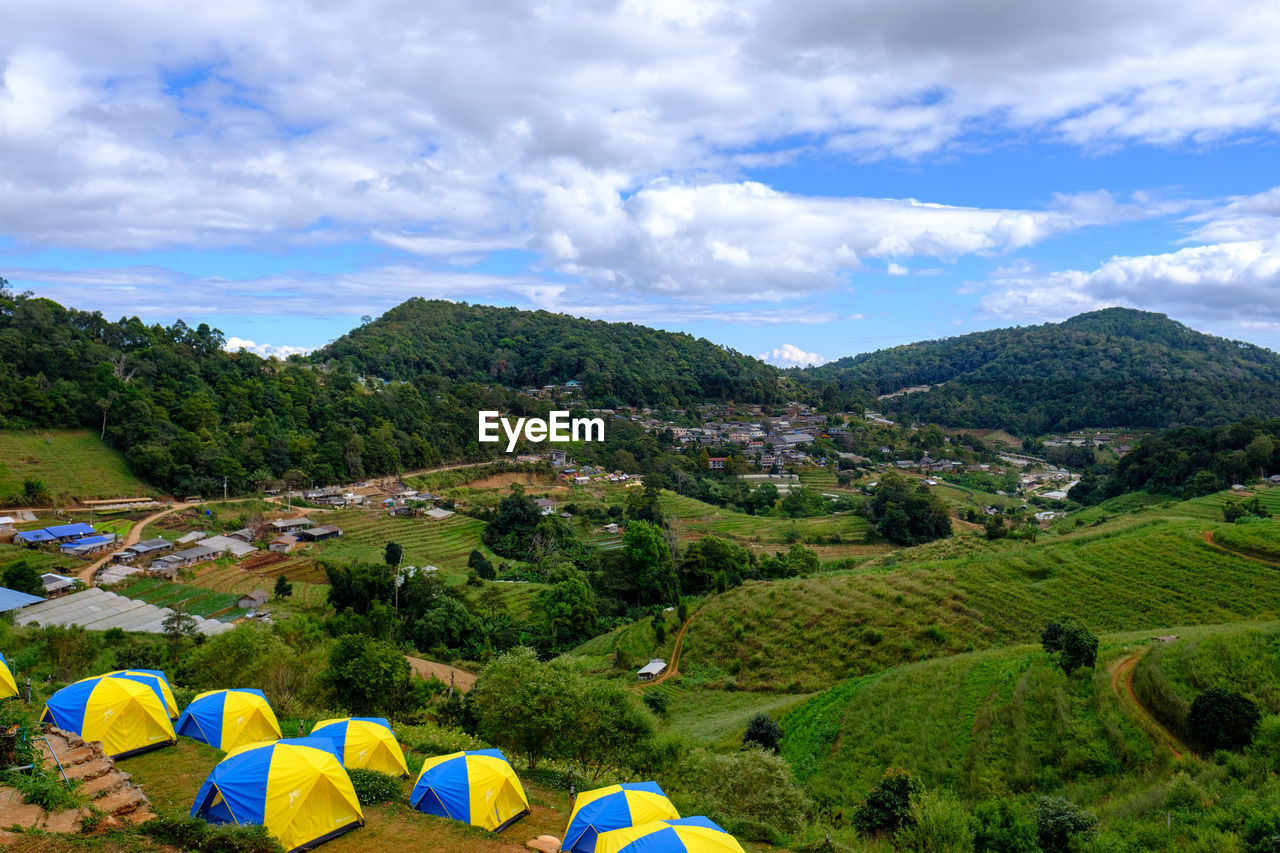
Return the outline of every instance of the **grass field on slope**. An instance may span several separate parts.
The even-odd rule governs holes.
[[[903,567],[769,583],[750,583],[713,599],[689,628],[681,668],[744,689],[807,692],[900,663],[1033,640],[1050,619],[1077,618],[1097,631],[1133,630],[1179,624],[1232,622],[1280,616],[1280,584],[1274,566],[1218,549],[1203,540],[1204,524],[1146,518],[1116,529],[1102,529],[1034,542],[978,543],[966,553],[954,542],[936,546],[956,554],[907,564],[911,552],[901,552]]]
[[[42,430],[29,432],[0,431],[0,499],[20,500],[24,479],[30,478],[41,481],[49,493],[63,503],[76,498],[140,497],[152,494],[153,490],[131,473],[122,455],[103,444],[96,435],[84,430]]]

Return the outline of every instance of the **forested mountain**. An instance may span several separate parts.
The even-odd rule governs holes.
[[[793,372],[798,378],[836,382],[843,390],[873,397],[924,384],[934,387],[875,402],[877,406],[902,418],[957,427],[1003,428],[1025,435],[1088,427],[1118,426],[1164,428],[1187,425],[1211,426],[1245,419],[1280,415],[1280,355],[1260,347],[1199,333],[1163,315],[1120,308],[1110,308],[1077,316],[1061,323],[996,330],[895,347]]]
[[[426,375],[409,382],[363,383],[348,370],[322,368],[296,358],[288,362],[262,359],[248,352],[226,353],[222,333],[203,324],[193,329],[180,321],[170,326],[146,325],[136,318],[108,321],[101,314],[67,309],[51,301],[13,293],[0,278],[0,429],[90,427],[123,453],[138,475],[165,489],[181,493],[221,494],[225,477],[233,495],[278,477],[294,483],[347,481],[462,458],[482,458],[497,446],[476,444],[476,411],[481,408],[511,410],[522,405],[502,389]]]
[[[551,313],[413,298],[339,339],[312,356],[316,362],[339,361],[357,372],[386,379],[410,380],[428,373],[459,381],[494,382],[517,388],[578,380],[581,384],[583,398],[609,404],[684,406],[706,400],[736,400],[742,402],[773,402],[780,399],[777,369],[732,350],[686,334],[664,332],[628,323],[607,323]]]

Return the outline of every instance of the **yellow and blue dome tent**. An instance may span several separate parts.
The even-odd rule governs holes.
[[[207,744],[217,749],[228,751],[238,746],[281,739],[281,732],[277,718],[261,690],[245,688],[210,691],[199,694],[184,710],[175,727],[176,733]]]
[[[408,769],[403,752],[388,721],[382,718],[340,718],[323,720],[316,724],[311,731],[312,737],[325,737],[333,739],[339,748],[339,758],[347,769],[363,768],[382,772],[392,776],[408,777]]]
[[[80,681],[89,681],[100,678],[108,678],[125,679],[138,682],[150,687],[154,690],[161,700],[169,717],[175,720],[179,715],[176,700],[165,675],[162,671],[145,669],[133,669],[113,671],[84,679]]]
[[[123,678],[98,677],[73,683],[53,694],[45,706],[41,720],[77,734],[85,740],[102,742],[105,755],[118,758],[165,746],[177,742],[173,727],[161,698],[153,687],[139,681]]]
[[[15,697],[19,693],[14,676],[11,671],[3,654],[0,654],[0,699]]]
[[[655,781],[636,783],[625,783],[582,792],[575,801],[564,836],[562,850],[574,853],[594,853],[597,837],[600,833],[665,819],[680,818],[679,813]]]
[[[700,816],[686,818],[663,820],[601,833],[596,840],[595,853],[745,853],[737,840],[708,818]]]
[[[487,749],[454,753],[427,759],[410,795],[410,801],[414,808],[425,813],[449,818],[496,832],[504,829],[529,812],[529,804],[519,779],[500,749]]]
[[[326,749],[304,743],[309,737],[237,747],[214,767],[197,794],[190,815],[212,823],[259,824],[289,852],[308,849],[365,824],[362,811],[349,777],[335,756]]]

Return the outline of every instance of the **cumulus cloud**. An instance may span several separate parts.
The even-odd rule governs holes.
[[[258,344],[251,340],[242,339],[237,337],[232,337],[226,340],[224,349],[231,352],[236,352],[242,349],[252,352],[265,358],[273,357],[283,359],[294,354],[304,355],[312,351],[314,347],[282,345]]]
[[[1006,321],[1059,320],[1083,311],[1109,306],[1121,306],[1161,312],[1207,321],[1216,328],[1280,328],[1280,238],[1263,241],[1245,241],[1191,247],[1164,254],[1113,258],[1092,271],[1068,270],[1042,274],[1020,270],[993,282],[994,290],[980,300],[981,309]]]
[[[769,352],[759,355],[760,359],[780,367],[792,367],[824,364],[828,359],[817,353],[809,353],[792,344],[784,344]]]

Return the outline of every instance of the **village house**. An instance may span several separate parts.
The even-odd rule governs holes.
[[[238,602],[239,609],[251,610],[256,609],[264,605],[269,601],[270,595],[266,590],[256,589],[241,597]]]
[[[297,537],[287,534],[282,534],[273,539],[268,545],[268,550],[275,553],[287,553],[297,547],[298,541]]]
[[[322,541],[341,536],[343,531],[338,527],[330,525],[320,525],[312,528],[298,531],[296,535],[300,541],[309,542],[307,543]]]

